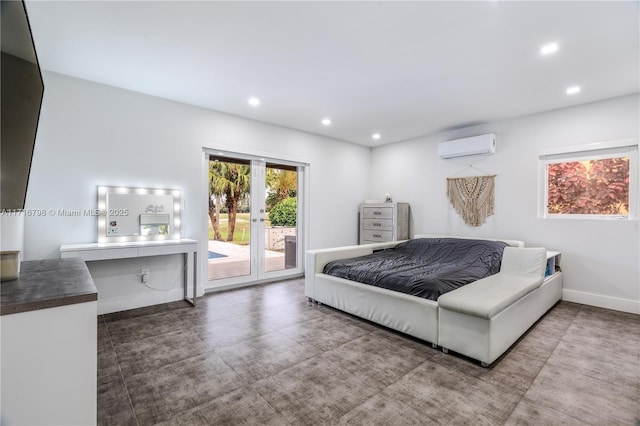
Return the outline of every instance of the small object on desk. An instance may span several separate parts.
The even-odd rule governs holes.
[[[0,281],[8,281],[17,279],[19,277],[20,269],[20,251],[2,251],[0,255]]]

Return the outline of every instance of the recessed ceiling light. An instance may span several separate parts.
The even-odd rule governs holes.
[[[556,43],[548,43],[550,44],[543,45],[540,49],[540,53],[543,55],[547,55],[553,53],[555,53],[558,49],[558,44]]]
[[[579,93],[581,90],[582,89],[578,86],[573,86],[568,88],[567,87],[566,92],[567,94],[571,95]]]
[[[380,139],[381,135],[378,133],[374,133],[372,136],[373,139],[376,140]]]
[[[331,120],[329,118],[326,118],[322,119],[321,123],[325,126],[329,126],[331,124]]]
[[[248,101],[249,105],[254,106],[254,107],[259,105],[260,104],[260,100],[259,99],[255,97],[250,97]]]

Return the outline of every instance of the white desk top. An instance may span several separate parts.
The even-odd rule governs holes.
[[[178,240],[139,241],[133,242],[111,243],[98,243],[68,244],[60,246],[60,254],[62,258],[75,257],[79,257],[87,261],[118,259],[176,254],[185,254],[196,253],[198,248],[198,240],[186,239]]]
[[[60,245],[60,252],[90,250],[104,250],[128,248],[155,247],[160,245],[160,247],[182,245],[197,245],[197,240],[189,239],[182,239],[178,240],[166,240],[144,241],[125,242],[117,243],[91,243],[69,244]]]

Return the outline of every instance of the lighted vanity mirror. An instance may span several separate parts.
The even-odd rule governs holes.
[[[180,239],[180,195],[179,190],[99,186],[98,191],[98,243],[115,242],[171,240]]]

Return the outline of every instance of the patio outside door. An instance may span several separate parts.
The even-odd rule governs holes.
[[[303,165],[240,156],[231,158],[226,155],[209,155],[208,273],[209,287],[230,287],[298,274],[302,271],[299,255],[302,251],[298,243],[301,239],[301,219]]]

